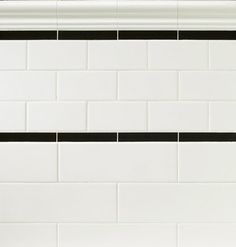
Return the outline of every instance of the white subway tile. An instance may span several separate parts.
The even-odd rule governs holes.
[[[226,224],[222,223],[220,224],[183,224],[179,226],[179,247],[219,247],[225,246],[230,247],[235,247],[236,245],[236,224]]]
[[[137,71],[133,72],[119,72],[119,99],[124,100],[172,100],[177,99],[177,72],[140,72]]]
[[[209,46],[210,44],[210,68],[213,69],[227,69],[231,70],[232,69],[236,69],[236,41],[210,41]]]
[[[24,41],[0,41],[0,70],[12,70],[16,69],[17,70],[21,70],[26,68],[26,42]]]
[[[85,130],[86,126],[86,108],[85,103],[52,103],[54,102],[47,103],[44,102],[40,103],[28,103],[27,122],[28,130],[37,131],[76,131]]]
[[[0,119],[1,117],[0,126],[0,131],[21,131],[25,130],[25,103],[4,102],[1,102],[0,105]]]
[[[149,129],[152,130],[175,131],[180,130],[184,131],[195,130],[193,131],[200,130],[208,130],[208,107],[206,103],[198,103],[190,102],[192,103],[174,102],[165,102],[167,103],[159,102],[149,103]]]
[[[146,69],[147,63],[147,47],[145,41],[89,41],[89,48],[88,46],[89,54],[88,59],[89,65],[89,69],[102,70],[112,70],[133,69],[135,70]]]
[[[21,71],[17,72],[10,71],[12,72],[0,72],[0,100],[51,100],[55,99],[56,93],[56,81],[55,73],[51,72],[31,72],[29,71],[25,72]]]
[[[19,224],[21,223],[14,224],[10,224],[4,223],[6,224],[0,224],[0,246],[9,247],[33,247],[31,246],[40,247],[57,247],[57,240],[56,224]]]
[[[98,143],[67,143],[60,145],[60,156],[59,160],[60,164],[60,173],[62,181],[175,181],[177,177],[177,145],[174,143]]]
[[[155,247],[159,246],[164,247],[176,247],[176,226],[173,224],[150,224],[152,225],[144,224],[145,225],[137,224],[97,224],[60,224],[59,229],[59,237],[60,247],[75,247],[79,246],[94,247],[106,247],[110,246],[117,247],[122,247],[126,246],[133,247],[141,247],[146,246],[151,247]]]
[[[36,69],[54,70],[58,69],[58,70],[86,69],[86,45],[87,47],[86,41],[60,41],[29,41],[28,47],[29,69]]]
[[[96,102],[88,104],[88,130],[99,131],[141,131],[146,130],[146,103],[132,102]]]
[[[57,177],[57,149],[56,144],[42,143],[6,143],[2,142],[0,145],[0,181],[11,181],[15,182],[20,181],[56,181]]]
[[[116,215],[116,186],[112,184],[66,184],[43,183],[39,184],[0,184],[0,201],[5,202],[0,204],[0,216],[1,222],[80,222],[111,222],[115,221]]]
[[[227,71],[221,72],[217,71],[211,72],[180,72],[179,83],[180,99],[187,100],[236,100],[236,94],[235,96],[236,86],[236,72],[231,72]]]
[[[236,191],[236,184],[177,184],[171,183],[167,184],[119,184],[119,220],[122,222],[199,222],[203,221],[208,222],[235,222],[236,218],[236,199],[235,195]]]
[[[58,92],[59,96],[58,96],[60,100],[112,100],[116,99],[116,72],[88,72],[82,71],[84,72],[58,72]]]
[[[179,41],[181,40],[174,41],[170,41],[164,40],[166,41],[149,41],[149,45],[148,62],[150,70],[151,69],[184,70],[193,70],[208,69],[208,41]]]
[[[215,103],[211,103],[210,106],[210,126],[211,130],[231,131],[235,131],[236,129],[236,103],[234,102],[230,103],[224,102],[219,102]]]
[[[236,143],[211,143],[179,143],[179,177],[180,181],[209,182],[229,182],[236,181],[236,165],[235,167],[236,159],[235,153],[236,147]]]

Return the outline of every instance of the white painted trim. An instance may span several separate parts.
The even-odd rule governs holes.
[[[121,0],[89,0],[71,1],[65,0],[57,1],[45,0],[31,1],[28,0],[24,1],[0,1],[0,30],[47,30],[51,29],[76,30],[114,30],[135,29],[146,30],[150,29],[163,30],[218,30],[236,30],[236,1],[193,1],[141,0],[137,1]]]

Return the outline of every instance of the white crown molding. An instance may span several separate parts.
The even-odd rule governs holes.
[[[121,0],[104,0],[56,1],[49,0],[45,1],[0,1],[0,30],[54,30],[58,29],[67,30],[123,30],[134,29],[147,30],[149,29],[164,30],[236,30],[236,1],[175,1],[141,0],[137,1]]]

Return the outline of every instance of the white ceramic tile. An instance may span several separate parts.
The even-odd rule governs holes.
[[[51,72],[22,72],[24,71],[18,72],[0,72],[0,100],[54,100],[56,96],[56,81],[55,73]]]
[[[235,153],[236,147],[236,143],[214,143],[180,143],[179,150],[179,177],[180,181],[209,182],[229,182],[236,181],[236,165],[235,167],[236,159]]]
[[[1,222],[80,222],[110,222],[115,221],[116,215],[116,187],[112,184],[66,184],[43,183],[39,184],[0,184],[0,201],[5,202],[0,204],[0,216]]]
[[[235,236],[236,228],[236,224],[224,224],[220,223],[222,224],[183,224],[179,226],[179,239],[180,247],[200,247],[198,246],[205,247],[223,247],[221,246],[234,247],[236,244],[236,234]]]
[[[146,104],[144,103],[134,102],[136,103],[130,102],[95,102],[88,104],[88,129],[91,131],[119,131],[117,130],[124,131],[142,131],[146,130]]]
[[[149,68],[152,69],[175,70],[199,70],[208,68],[208,45],[207,41],[169,41],[165,40],[163,41],[149,41],[148,60]]]
[[[207,130],[208,126],[208,107],[206,103],[197,103],[193,102],[189,103],[177,102],[165,102],[167,103],[159,102],[149,103],[149,130],[172,131],[182,130],[183,131],[190,131]]]
[[[230,69],[228,70],[236,69],[236,41],[210,41],[210,68],[213,69]]]
[[[86,41],[60,41],[29,41],[28,46],[28,65],[30,69],[37,70],[43,69],[46,70],[65,70],[70,69],[68,70],[79,69],[85,69],[87,60],[86,55],[87,46]]]
[[[38,247],[57,247],[57,243],[56,238],[57,240],[56,224],[0,224],[0,245],[6,247],[33,247],[31,246]]]
[[[231,103],[223,102],[211,103],[210,106],[210,128],[211,130],[224,131],[235,131],[236,129],[236,103],[234,102]]]
[[[144,72],[132,71],[134,72],[119,72],[119,91],[118,96],[119,94],[119,99],[124,100],[172,100],[177,99],[177,73],[175,72]]]
[[[57,151],[56,144],[42,143],[10,143],[2,142],[0,145],[0,181],[10,181],[14,182],[19,181],[57,181]]]
[[[159,184],[150,184],[145,183],[141,184],[119,184],[119,220],[122,222],[203,222],[234,222],[236,219],[236,197],[235,199],[236,188],[236,184],[190,184],[177,184],[173,183]]]
[[[175,181],[177,177],[177,145],[173,143],[95,143],[64,143],[60,145],[60,175],[62,181]]]
[[[56,103],[52,102],[48,103],[43,102],[41,103],[29,103],[28,105],[27,118],[27,122],[28,130],[35,131],[78,131],[85,130],[86,120],[85,121],[86,115],[86,108],[85,103]]]
[[[26,42],[22,41],[0,41],[0,70],[12,70],[16,69],[17,70],[21,70],[26,68]]]
[[[145,41],[89,41],[88,45],[88,49],[89,53],[88,58],[89,69],[100,70],[124,70],[133,69],[135,70],[146,69],[147,63],[147,46]]]
[[[141,247],[145,246],[152,247],[160,246],[165,247],[176,247],[176,226],[169,224],[154,224],[150,225],[146,224],[145,225],[133,224],[85,224],[60,224],[59,228],[60,236],[59,234],[60,247],[75,247],[79,246],[94,247],[106,247],[110,246],[117,247]]]
[[[180,99],[187,100],[236,100],[236,96],[235,92],[236,90],[236,72],[224,71],[225,72],[216,71],[212,72],[206,71],[208,72],[180,72],[179,79],[179,85]]]
[[[116,99],[116,72],[88,72],[82,71],[84,72],[62,72],[58,73],[58,92],[59,96],[58,96],[60,100],[112,100]]]
[[[25,104],[23,103],[5,102],[1,102],[0,105],[0,120],[1,118],[0,125],[0,131],[21,131],[25,130]]]

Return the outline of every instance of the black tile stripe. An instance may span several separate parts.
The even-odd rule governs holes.
[[[117,133],[111,133],[106,132],[102,133],[58,133],[58,141],[61,142],[116,142],[117,140]]]
[[[30,132],[24,133],[26,132],[22,133],[0,133],[0,142],[56,142],[56,133],[39,133],[41,132],[33,133],[28,133]]]
[[[117,38],[117,31],[59,31],[58,35],[58,39],[61,40],[116,40]]]
[[[232,142],[236,141],[236,133],[218,133],[220,132],[200,133],[193,132],[191,133],[180,133],[179,136],[179,141],[182,142]]]
[[[178,138],[178,133],[173,133],[175,132],[170,133],[166,132],[167,133],[161,132],[163,133],[151,132],[134,133],[134,132],[132,133],[118,133],[118,141],[121,142],[177,142]]]
[[[46,31],[0,31],[0,40],[56,40],[57,38],[57,31],[50,31],[44,30]]]
[[[118,39],[122,39],[126,40],[128,39],[135,40],[139,39],[156,40],[154,39],[160,40],[165,39],[167,40],[172,39],[176,40],[177,38],[177,31],[171,31],[173,30],[167,31],[167,30],[162,31],[156,30],[158,31],[153,30],[148,31],[148,30],[143,31],[139,30],[127,30],[123,31],[119,31],[118,34]]]
[[[190,31],[179,31],[179,39],[181,40],[185,39],[186,40],[236,40],[236,31],[214,31],[208,30],[210,31],[205,30],[201,31],[194,31],[188,30]]]

